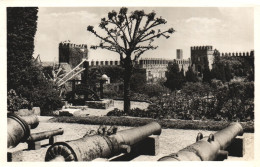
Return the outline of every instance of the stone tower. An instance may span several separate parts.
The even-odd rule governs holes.
[[[183,59],[183,50],[182,49],[178,49],[176,50],[177,58],[178,59]]]
[[[59,46],[59,63],[67,63],[69,64],[71,68],[73,68],[79,64],[84,58],[87,59],[88,57],[88,50],[87,45],[83,44],[79,45],[68,43],[60,43]]]
[[[210,71],[212,68],[212,66],[214,58],[213,53],[214,53],[213,48],[212,46],[194,46],[196,47],[191,47],[191,65],[194,71],[200,75],[201,75],[204,69],[208,68]]]

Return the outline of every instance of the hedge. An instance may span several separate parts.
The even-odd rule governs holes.
[[[204,121],[182,120],[164,119],[140,118],[126,117],[104,116],[100,116],[102,117],[97,116],[77,117],[60,116],[52,118],[48,121],[51,122],[72,123],[82,124],[99,125],[107,125],[128,126],[132,126],[132,127],[144,125],[154,121],[157,121],[162,127],[163,128],[168,129],[166,128],[173,129],[184,129],[199,130],[197,129],[204,130],[210,130],[217,131],[222,129],[228,126],[231,122],[225,121]],[[254,123],[255,122],[252,121],[248,122],[240,122],[244,130],[244,132],[254,132]]]

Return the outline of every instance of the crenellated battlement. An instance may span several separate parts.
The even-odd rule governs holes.
[[[60,44],[59,42],[59,47],[62,48],[73,48],[86,49],[87,47],[87,45],[85,44],[75,44],[68,42],[61,42]]]
[[[120,66],[121,64],[122,63],[118,60],[108,60],[104,61],[96,60],[90,60],[92,61],[88,61],[90,66]]]
[[[189,64],[191,63],[191,61],[190,59],[184,60],[186,59],[178,60],[180,59],[176,59],[170,60],[172,59],[155,58],[141,58],[137,63],[137,64],[142,65],[148,65],[152,66],[161,65],[166,65],[166,66],[171,62],[175,62],[182,65]],[[121,65],[121,62],[118,60],[104,60],[106,61],[100,60],[90,60],[88,61],[90,66],[114,66]]]
[[[168,63],[173,61],[174,60],[159,58],[143,58],[139,60],[139,64],[142,65],[168,65]]]
[[[180,60],[176,59],[174,59],[174,62],[180,65],[190,65],[191,63],[190,57],[189,59],[183,60],[185,59]]]
[[[62,63],[68,63],[73,68],[79,64],[82,60],[83,59],[87,59],[88,57],[88,49],[86,44],[78,44],[80,45],[70,43],[70,41],[66,41],[64,42],[60,42],[59,45],[59,62]]]
[[[250,51],[252,52],[229,52],[221,53],[220,55],[224,57],[250,57],[254,56],[254,51]]]
[[[191,49],[191,51],[199,51],[203,50],[203,51],[207,50],[211,50],[214,48],[211,46],[192,46]]]

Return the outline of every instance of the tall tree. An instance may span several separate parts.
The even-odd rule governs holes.
[[[224,70],[225,65],[224,64],[221,60],[221,57],[219,56],[215,56],[214,59],[214,64],[212,70],[211,69],[212,78],[215,78],[222,81],[222,82],[226,82],[225,73],[225,68]]]
[[[231,69],[230,70],[230,65],[228,63],[224,66],[225,74],[225,78],[228,83],[232,78]]]
[[[211,70],[210,72],[209,68],[205,68],[203,71],[203,82],[211,83],[212,76],[211,75]]]
[[[185,76],[186,81],[189,82],[197,82],[198,80],[196,75],[193,71],[191,67],[192,66],[189,66]]]
[[[37,28],[37,18],[38,8],[28,8],[9,7],[7,10],[7,69],[8,67],[7,74],[7,86],[8,90],[12,89],[16,90],[19,95],[21,93],[16,89],[22,85],[31,85],[31,81],[28,77],[28,71],[35,72],[32,70],[28,70],[31,68],[34,48],[34,38]]]
[[[181,89],[182,85],[184,82],[184,78],[183,74],[180,73],[182,72],[180,72],[178,64],[175,62],[171,63],[173,64],[170,63],[167,68],[168,68],[166,72],[166,77],[167,79],[164,85],[173,91],[179,89]]]
[[[154,11],[150,13],[146,14],[143,10],[135,10],[129,14],[127,8],[123,7],[119,11],[119,13],[113,10],[113,11],[108,13],[108,18],[102,18],[99,27],[105,31],[106,35],[101,35],[97,33],[94,29],[94,27],[89,25],[86,29],[95,35],[95,36],[101,40],[100,44],[96,46],[92,46],[91,48],[95,49],[99,48],[108,50],[119,54],[121,63],[124,69],[124,108],[125,112],[130,111],[130,93],[129,95],[130,87],[130,79],[132,75],[133,71],[134,64],[143,53],[149,50],[155,50],[158,46],[151,45],[156,38],[162,37],[169,38],[170,36],[166,34],[171,34],[175,31],[173,28],[163,31],[156,29],[158,25],[163,25],[167,23],[167,21],[161,17],[156,19],[156,14]]]
[[[182,67],[180,71],[181,76],[185,79],[184,70],[183,64]]]
[[[13,89],[17,94],[18,97],[22,97],[29,102],[32,106],[36,106],[40,107],[43,114],[47,114],[49,112],[62,106],[61,100],[59,97],[59,93],[53,84],[46,79],[43,74],[41,65],[37,63],[33,57],[34,47],[34,38],[37,28],[37,19],[38,7],[8,7],[7,10],[7,87],[8,91]]]
[[[135,92],[140,92],[138,93],[142,92],[142,89],[143,91],[146,85],[146,77],[143,73],[136,71],[135,71],[132,76],[130,83],[131,90]]]

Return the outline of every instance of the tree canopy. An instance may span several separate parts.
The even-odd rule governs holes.
[[[185,80],[183,73],[184,72],[181,72],[177,63],[175,62],[174,61],[171,65],[171,62],[168,66],[168,68],[166,72],[166,77],[167,79],[164,85],[173,91],[176,90],[182,89],[181,88]]]
[[[198,80],[196,75],[193,71],[191,66],[189,66],[187,71],[186,74],[185,78],[187,82],[197,82]]]
[[[113,11],[108,13],[108,18],[102,18],[99,27],[107,33],[104,37],[100,35],[95,31],[93,26],[88,26],[87,30],[93,33],[97,37],[101,40],[99,45],[91,46],[92,49],[100,48],[115,52],[120,54],[120,58],[123,63],[129,59],[132,54],[134,55],[132,60],[135,61],[145,52],[152,49],[156,49],[158,46],[151,45],[154,39],[163,36],[168,39],[170,36],[166,34],[172,34],[175,30],[171,28],[165,31],[161,31],[160,29],[156,30],[154,28],[159,25],[165,24],[168,22],[162,18],[155,18],[156,14],[154,11],[150,13],[146,14],[143,10],[136,10],[129,14],[127,13],[129,9],[124,7],[120,9],[119,13],[113,10]]]
[[[166,25],[167,21],[161,17],[156,17],[156,13],[153,11],[149,13],[145,13],[144,10],[136,10],[128,14],[128,8],[122,7],[118,13],[114,10],[108,13],[107,18],[102,18],[99,27],[103,30],[103,33],[99,33],[95,30],[93,26],[89,25],[87,28],[87,30],[94,34],[100,41],[99,45],[94,45],[90,47],[93,49],[99,48],[108,50],[119,54],[122,67],[125,67],[124,74],[124,110],[130,110],[130,99],[129,95],[130,87],[130,80],[133,70],[134,64],[143,53],[149,50],[153,50],[159,47],[152,44],[156,38],[165,37],[166,39],[170,37],[169,35],[176,31],[172,28],[162,31],[161,29],[157,29],[157,26],[162,25]]]

